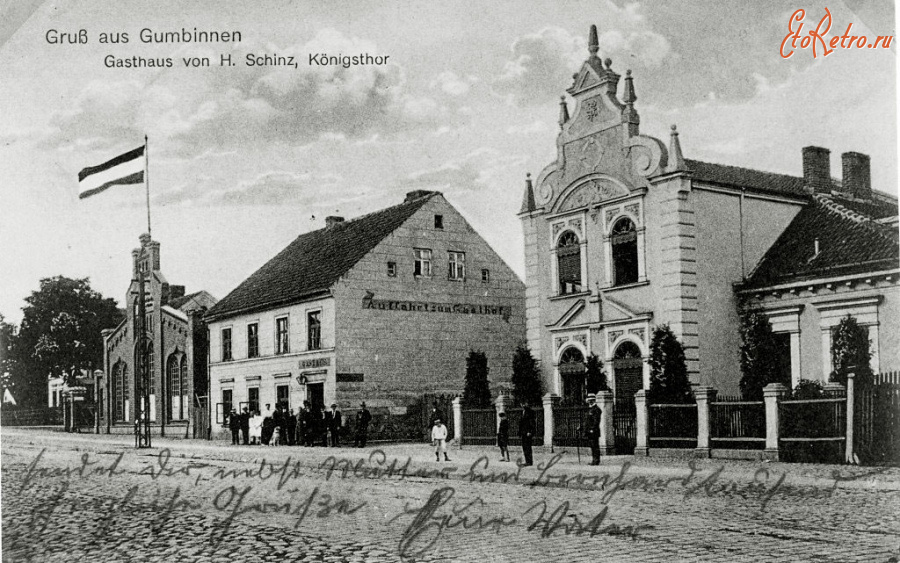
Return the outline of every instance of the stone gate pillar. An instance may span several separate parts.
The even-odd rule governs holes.
[[[462,448],[463,430],[462,410],[461,397],[455,397],[452,401],[452,405],[454,421],[454,436],[457,441],[458,447],[460,449]]]
[[[614,425],[614,397],[611,391],[599,391],[596,395],[596,401],[602,412],[601,414],[600,437],[599,442],[601,455],[610,455],[614,453],[615,436]]]
[[[788,390],[785,386],[779,383],[772,383],[763,388],[764,397],[766,424],[766,438],[765,453],[768,458],[777,461],[779,458],[779,435],[780,431],[779,410],[779,403],[786,394]]]
[[[648,409],[645,390],[641,389],[635,393],[636,421],[636,440],[634,454],[637,455],[647,456],[649,452],[648,446],[649,440],[649,420]]]
[[[696,452],[699,457],[710,457],[711,447],[710,443],[711,423],[711,414],[710,403],[715,401],[717,393],[716,389],[706,386],[700,386],[694,390],[694,394],[697,406],[698,428]]]
[[[557,406],[561,399],[558,395],[552,393],[544,394],[543,401],[543,410],[544,416],[543,420],[544,426],[543,432],[544,440],[544,447],[549,447],[551,452],[553,451],[554,423],[553,409]]]

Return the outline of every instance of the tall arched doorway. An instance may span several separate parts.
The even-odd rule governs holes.
[[[636,442],[636,412],[634,395],[637,391],[643,388],[643,360],[640,348],[634,343],[630,341],[624,341],[616,348],[613,357],[613,373],[615,389],[614,416],[615,448],[617,454],[633,454]]]
[[[583,354],[576,347],[569,347],[563,351],[558,365],[562,388],[562,403],[566,405],[583,405],[586,397],[585,390],[585,374],[586,372]]]
[[[635,343],[626,340],[616,348],[613,361],[613,367],[615,382],[615,395],[617,399],[633,399],[636,392],[643,388],[643,361],[641,351]]]

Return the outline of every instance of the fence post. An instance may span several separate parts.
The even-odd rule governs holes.
[[[495,400],[495,410],[496,408],[495,422],[496,430],[499,431],[500,417],[499,418],[500,413],[505,413],[511,401],[509,397],[501,393]]]
[[[544,439],[544,447],[549,446],[552,453],[554,450],[553,444],[554,430],[554,416],[553,412],[560,399],[558,395],[552,393],[544,394],[543,401],[543,411],[544,415],[543,419],[544,425],[543,433]]]
[[[780,429],[779,416],[779,406],[778,404],[787,392],[787,388],[783,385],[779,383],[772,383],[763,388],[765,409],[766,429],[766,439],[765,452],[768,458],[777,461],[779,458],[779,433]]]
[[[648,442],[649,422],[648,409],[645,390],[641,389],[635,393],[636,423],[636,440],[634,454],[644,456],[649,455]]]
[[[603,390],[596,393],[596,401],[601,410],[600,441],[600,451],[601,455],[612,455],[614,452],[615,439],[614,424],[614,397],[612,392],[608,390]]]
[[[694,390],[694,394],[697,407],[698,429],[696,453],[699,457],[703,457],[707,458],[711,456],[710,438],[711,422],[711,414],[710,403],[716,400],[717,391],[711,387],[705,386],[700,386]]]
[[[452,405],[454,421],[454,435],[460,449],[462,448],[463,436],[463,426],[461,397],[457,396],[452,401]]]
[[[854,393],[855,395],[855,374],[851,372],[847,373],[846,403],[846,428],[845,451],[845,463],[855,463],[854,458],[854,428],[855,406]]]

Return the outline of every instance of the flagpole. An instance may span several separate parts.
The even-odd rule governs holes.
[[[149,153],[148,138],[145,133],[145,148],[144,152],[145,158],[145,165],[144,176],[146,192],[147,217],[148,225],[148,235],[152,236],[150,214],[149,180]]]

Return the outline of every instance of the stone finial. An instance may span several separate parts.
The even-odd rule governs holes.
[[[669,150],[667,172],[673,172],[686,171],[687,167],[683,157],[676,125],[671,125],[671,133]]]
[[[606,69],[611,71],[612,59],[608,57],[604,60],[604,62]]]
[[[528,172],[526,175],[526,186],[520,213],[529,213],[535,210],[537,206],[535,201],[531,176]]]
[[[637,100],[636,94],[634,88],[632,75],[632,71],[630,69],[626,71],[624,94],[623,100],[626,104],[631,105]]]
[[[591,25],[590,29],[588,49],[591,57],[596,57],[599,49],[598,33],[596,25]]]
[[[568,112],[566,100],[565,96],[560,96],[560,105],[559,124],[561,128],[569,121],[570,117]]]

